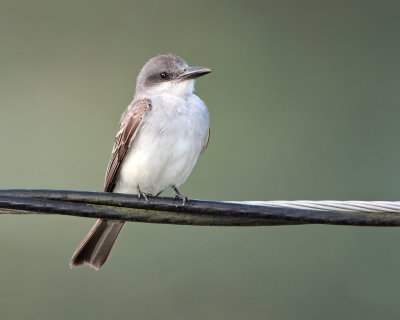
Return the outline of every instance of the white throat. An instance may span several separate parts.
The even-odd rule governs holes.
[[[149,97],[156,95],[171,95],[179,97],[184,98],[194,92],[194,88],[195,80],[185,80],[183,81],[170,81],[162,83],[146,88],[137,88],[135,96],[135,100],[141,99]]]

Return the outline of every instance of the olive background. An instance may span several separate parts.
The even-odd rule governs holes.
[[[400,200],[400,87],[400,3],[396,1],[297,1],[293,0],[243,1],[154,1],[0,0],[0,188],[45,188],[101,191],[106,167],[121,114],[133,96],[137,73],[148,59],[159,53],[176,53],[193,65],[210,66],[214,72],[196,81],[196,92],[209,106],[212,123],[210,144],[182,189],[191,199],[235,200]],[[107,264],[98,272],[87,267],[70,270],[68,263],[72,252],[94,222],[90,219],[56,216],[0,216],[0,318],[5,319],[362,319],[397,319],[400,281],[400,229],[323,226],[252,227],[211,227],[177,226],[130,223],[125,226]]]

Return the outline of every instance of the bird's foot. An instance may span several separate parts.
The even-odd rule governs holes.
[[[138,193],[138,197],[139,199],[143,197],[143,198],[146,202],[150,201],[148,199],[148,197],[150,197],[153,195],[149,193],[146,193],[140,190],[139,185],[137,188]]]
[[[183,200],[182,201],[182,205],[186,205],[184,204],[189,201],[188,197],[184,196],[178,189],[176,186],[171,187],[173,188],[173,189],[176,193],[175,199]]]

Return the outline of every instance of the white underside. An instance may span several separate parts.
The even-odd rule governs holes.
[[[137,135],[131,145],[119,171],[116,186],[113,192],[137,194],[139,187],[142,192],[154,195],[158,194],[168,187],[174,186],[178,187],[183,184],[192,171],[207,139],[209,127],[209,116],[206,106],[195,94],[188,94],[185,99],[171,94],[151,95],[152,108],[146,117]]]

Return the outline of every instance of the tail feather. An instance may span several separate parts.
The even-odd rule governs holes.
[[[75,251],[71,259],[70,264],[71,267],[77,267],[86,263],[98,270],[106,261],[118,235],[125,222],[119,221],[112,221],[99,219],[92,228]]]

